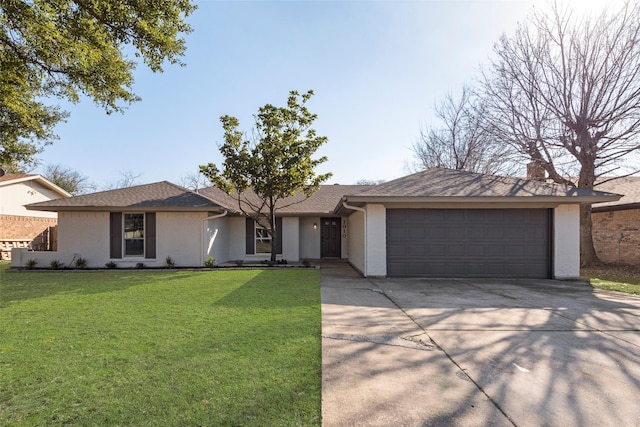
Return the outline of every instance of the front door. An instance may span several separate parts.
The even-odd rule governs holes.
[[[321,218],[321,258],[340,258],[341,256],[340,222],[340,218]]]

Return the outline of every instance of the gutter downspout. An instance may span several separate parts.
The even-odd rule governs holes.
[[[363,273],[365,277],[367,277],[368,263],[368,247],[367,243],[368,239],[367,226],[367,213],[366,209],[360,207],[348,205],[346,199],[344,196],[342,204],[344,208],[352,210],[359,211],[363,212],[364,216],[364,271]]]
[[[220,214],[215,215],[203,218],[201,221],[201,234],[200,238],[201,248],[201,259],[200,266],[204,266],[204,250],[205,252],[204,243],[204,234],[205,230],[204,227],[205,221],[206,221],[223,217],[227,215],[229,211],[225,210],[222,210],[224,211]]]

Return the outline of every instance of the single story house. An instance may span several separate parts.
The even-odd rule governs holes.
[[[592,206],[592,229],[594,245],[598,257],[604,262],[614,264],[640,265],[640,177],[625,177],[608,180],[597,186],[598,190],[616,193],[624,195],[618,200],[602,203]]]
[[[55,249],[55,234],[54,230],[57,223],[57,215],[55,211],[37,211],[25,209],[25,205],[32,204],[38,202],[70,197],[68,192],[39,175],[35,174],[12,174],[0,169],[0,259],[10,259],[11,251],[13,247],[29,247],[37,249]]]
[[[345,258],[365,276],[425,277],[470,277],[575,278],[579,276],[579,204],[616,201],[619,195],[534,181],[434,168],[375,186],[324,185],[307,200],[300,194],[283,201],[276,220],[281,234],[278,257],[293,263],[304,259]],[[129,267],[141,262],[148,266],[163,266],[168,255],[179,266],[201,266],[210,256],[218,264],[236,260],[250,262],[269,258],[269,237],[250,219],[240,213],[237,199],[213,187],[195,192],[165,181],[157,183],[32,204],[27,208],[59,212],[58,252],[23,252],[15,257],[14,267],[24,266],[28,259],[35,259],[41,267],[54,259],[68,263],[76,256],[84,257],[90,266],[102,267],[106,262],[114,262],[120,267]]]

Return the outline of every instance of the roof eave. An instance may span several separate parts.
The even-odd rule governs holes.
[[[534,204],[543,203],[566,204],[589,204],[615,201],[619,200],[621,196],[616,194],[609,195],[579,196],[346,196],[341,200],[336,209],[342,206],[343,201],[349,204],[384,203],[515,203],[521,204],[524,203]]]
[[[35,181],[39,183],[43,186],[67,198],[72,196],[71,194],[62,188],[55,184],[49,181],[45,178],[40,175],[30,175],[4,182],[0,183],[0,186],[4,186],[23,182],[30,181]]]
[[[109,212],[130,212],[134,211],[139,212],[222,212],[227,211],[227,209],[219,206],[198,206],[188,207],[144,206],[65,206],[37,206],[37,204],[30,205],[25,205],[25,208],[29,210],[58,212],[67,211],[73,211],[77,212],[82,211],[90,211],[94,212],[98,211]]]
[[[630,203],[620,204],[601,206],[592,206],[592,212],[606,212],[622,210],[640,209],[640,202],[636,202],[634,203]]]

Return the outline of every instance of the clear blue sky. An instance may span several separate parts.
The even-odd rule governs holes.
[[[61,164],[79,171],[99,187],[118,180],[121,172],[139,173],[138,183],[168,180],[179,184],[185,175],[196,173],[200,164],[222,162],[217,146],[222,142],[221,114],[229,114],[238,117],[242,129],[249,131],[253,124],[252,115],[264,104],[284,105],[289,90],[316,91],[308,106],[319,116],[315,126],[320,135],[327,135],[330,141],[318,153],[330,157],[320,172],[332,171],[334,175],[330,183],[351,184],[360,179],[392,179],[406,174],[405,164],[413,159],[411,148],[422,126],[433,122],[433,106],[449,91],[454,93],[476,76],[479,66],[489,58],[493,44],[503,32],[511,33],[519,20],[525,19],[532,6],[532,1],[469,1],[290,1],[233,2],[199,1],[199,8],[189,20],[195,32],[187,36],[186,67],[167,66],[164,73],[153,74],[141,64],[136,72],[134,90],[143,100],[130,106],[124,115],[107,115],[88,100],[69,107],[71,117],[56,129],[61,139],[47,148],[40,158],[42,164]]]

